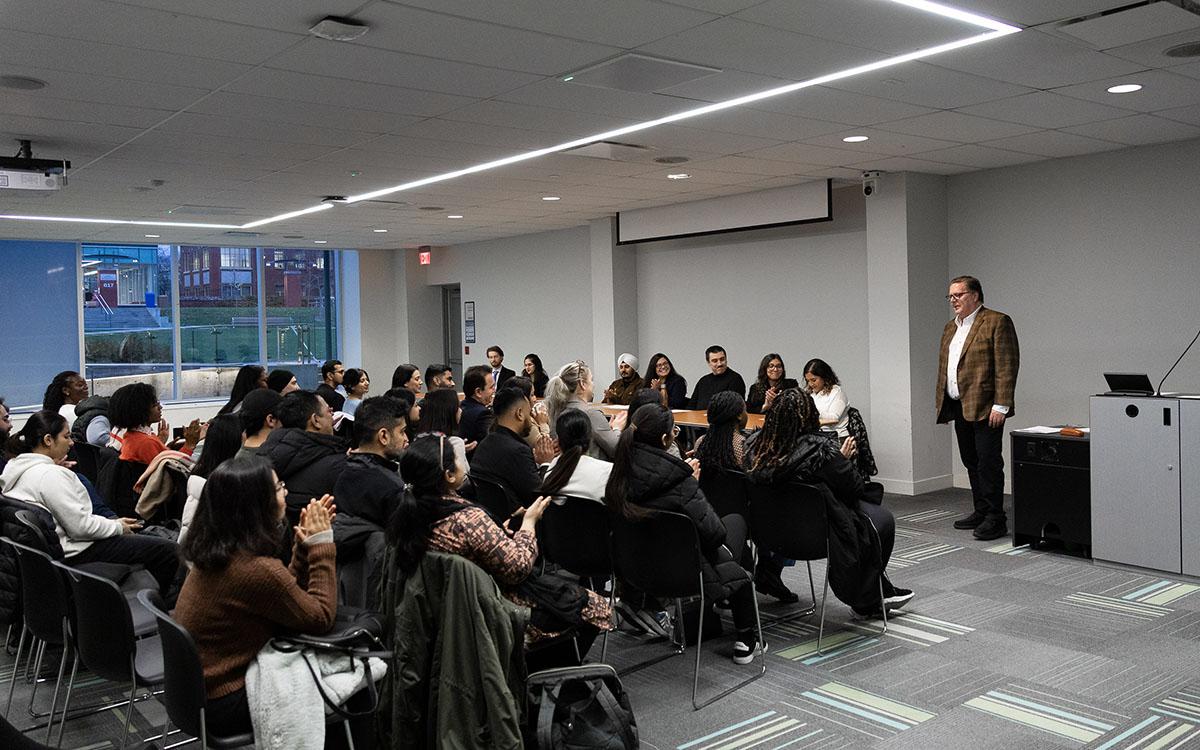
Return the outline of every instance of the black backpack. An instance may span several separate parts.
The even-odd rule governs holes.
[[[527,678],[529,720],[528,727],[535,740],[533,746],[540,750],[573,750],[577,748],[599,748],[607,750],[634,750],[640,746],[635,718],[627,696],[614,669],[607,664],[590,664],[538,671]]]

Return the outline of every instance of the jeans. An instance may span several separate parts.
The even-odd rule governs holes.
[[[66,558],[65,563],[74,566],[85,563],[100,562],[143,565],[155,579],[164,598],[170,598],[170,592],[180,563],[177,552],[177,546],[174,542],[158,537],[133,534],[124,534],[119,536],[96,540],[85,549]]]

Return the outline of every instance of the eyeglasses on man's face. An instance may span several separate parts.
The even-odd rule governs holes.
[[[967,295],[972,293],[969,291],[963,291],[965,292],[950,293],[945,296],[946,301],[950,302],[960,300]]]

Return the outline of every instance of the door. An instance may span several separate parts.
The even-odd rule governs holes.
[[[447,285],[442,287],[443,305],[443,327],[444,361],[451,369],[454,374],[455,382],[461,385],[463,374],[462,308],[460,285]]]
[[[98,283],[98,292],[99,296],[110,309],[118,306],[117,277],[117,271],[114,269],[99,269],[97,273]]]

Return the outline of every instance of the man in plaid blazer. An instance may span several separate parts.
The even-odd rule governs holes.
[[[936,402],[938,424],[953,421],[961,459],[968,472],[974,503],[972,514],[953,522],[956,529],[974,529],[975,539],[986,540],[1001,538],[1008,533],[1003,501],[1004,471],[1002,452],[1004,422],[1014,411],[1014,394],[1019,364],[1019,348],[1013,321],[1005,314],[983,307],[984,297],[979,279],[969,276],[958,276],[951,281],[947,297],[956,317],[945,325],[941,341]]]

